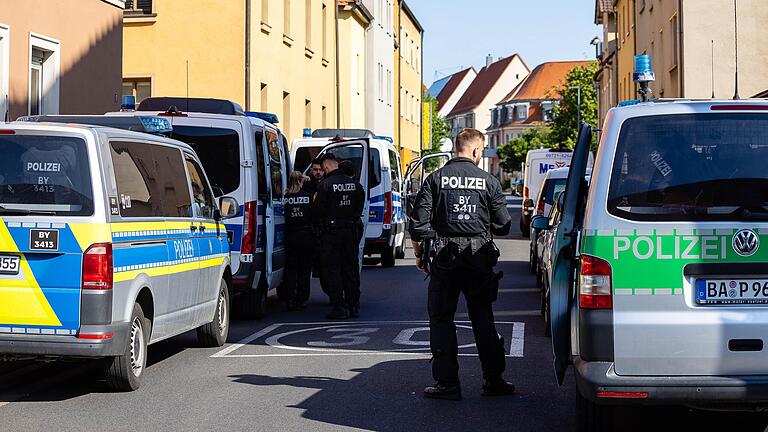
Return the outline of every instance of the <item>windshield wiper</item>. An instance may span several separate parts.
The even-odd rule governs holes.
[[[54,215],[57,213],[54,211],[37,210],[23,209],[18,209],[8,208],[0,205],[0,213],[22,215],[30,215],[34,214],[47,215]]]
[[[768,212],[754,212],[748,209],[744,208],[739,213],[742,218],[752,220],[761,220],[768,221]]]

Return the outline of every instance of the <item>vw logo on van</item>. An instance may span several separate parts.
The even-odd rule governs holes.
[[[759,249],[759,236],[752,230],[745,229],[737,232],[733,237],[732,242],[732,246],[735,252],[741,256],[747,257],[752,255]]]

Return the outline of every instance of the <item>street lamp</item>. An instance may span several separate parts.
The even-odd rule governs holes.
[[[581,119],[580,109],[581,111],[581,86],[575,85],[577,86],[569,86],[570,91],[571,90],[577,90],[577,131],[580,127]]]
[[[590,44],[594,46],[595,46],[596,54],[596,59],[602,60],[602,42],[599,37],[595,37],[591,40]]]

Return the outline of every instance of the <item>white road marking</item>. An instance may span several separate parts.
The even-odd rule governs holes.
[[[540,316],[541,313],[540,310],[520,310],[516,311],[494,311],[494,317],[502,317],[525,316]],[[468,313],[459,313],[455,316],[462,318],[468,318]],[[499,322],[496,323],[499,324]]]
[[[429,341],[413,341],[412,339],[414,335],[418,332],[422,332],[426,331],[429,332],[430,328],[428,327],[420,327],[416,328],[411,328],[402,330],[396,337],[393,341],[393,343],[400,345],[429,346]]]
[[[282,324],[272,324],[253,334],[243,339],[238,342],[227,347],[212,355],[211,358],[223,357],[261,337],[266,335],[278,328]]]
[[[542,291],[538,288],[525,288],[521,289],[499,289],[498,292],[501,293],[523,293],[540,292]]]
[[[509,355],[512,357],[524,357],[524,337],[525,323],[515,323],[513,325],[512,336],[510,342],[510,348]]]

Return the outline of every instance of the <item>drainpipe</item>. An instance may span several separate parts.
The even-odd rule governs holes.
[[[246,111],[250,111],[250,65],[251,43],[251,10],[252,0],[245,0],[245,77],[245,107]]]
[[[402,16],[402,0],[398,0],[398,11],[397,22],[394,36],[398,43],[398,48],[400,52],[397,57],[398,67],[398,82],[396,86],[397,97],[399,102],[398,104],[398,112],[394,114],[397,121],[397,132],[398,130],[397,145],[398,153],[402,154],[402,141],[401,143],[402,133],[400,113],[403,109],[401,96],[400,85],[402,81],[402,39],[400,41]]]
[[[420,64],[420,77],[419,90],[422,94],[420,106],[420,114],[421,116],[419,121],[420,127],[420,142],[424,137],[424,100],[423,88],[424,56],[424,46],[423,42],[424,38],[424,33],[422,30],[420,33],[420,53],[421,57]],[[431,149],[431,143],[421,143],[419,154],[420,158],[425,145],[429,145]],[[431,128],[431,122],[430,125]],[[430,136],[431,139],[431,133]]]
[[[632,26],[632,30],[634,49],[634,56],[638,55],[638,51],[637,47],[638,43],[638,36],[637,13],[637,0],[632,0],[632,8],[633,12],[632,17],[633,24]],[[637,86],[633,83],[635,98],[636,100],[638,96]]]
[[[678,38],[678,58],[676,59],[678,63],[678,70],[679,96],[681,98],[685,97],[685,92],[683,68],[683,63],[684,41],[683,34],[684,36],[683,27],[683,0],[678,0],[678,35],[674,35]]]
[[[339,28],[338,5],[336,1],[334,1],[334,11],[335,33],[335,68],[336,100],[336,127],[337,129],[341,127],[340,100],[340,75],[339,56],[340,52],[339,35]]]

